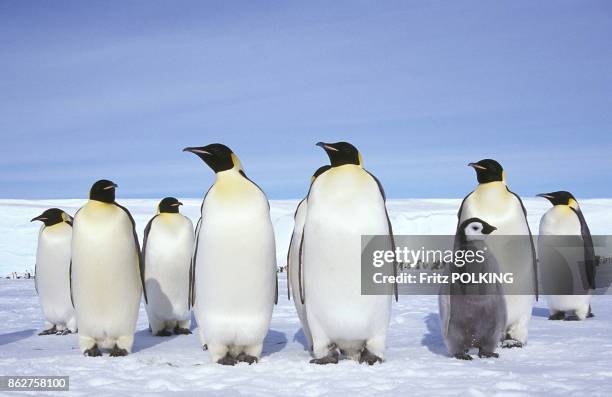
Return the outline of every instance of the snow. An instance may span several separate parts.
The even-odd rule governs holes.
[[[195,335],[160,338],[149,335],[144,307],[140,312],[133,354],[120,358],[88,358],[80,355],[76,336],[36,336],[44,326],[33,280],[0,280],[0,375],[70,375],[70,394],[80,396],[148,395],[180,392],[190,396],[195,390],[210,395],[242,394],[259,396],[282,395],[327,395],[331,394],[372,395],[492,395],[510,396],[539,394],[556,395],[612,395],[612,371],[609,366],[612,347],[612,309],[607,296],[594,296],[592,306],[596,317],[582,322],[547,321],[548,311],[542,298],[534,307],[528,346],[522,349],[500,350],[500,359],[474,359],[471,363],[448,358],[440,333],[435,296],[400,296],[400,302],[393,305],[385,364],[369,367],[345,359],[335,366],[318,366],[307,363],[310,358],[292,301],[286,299],[286,273],[280,273],[280,302],[275,308],[261,363],[251,366],[244,364],[228,368],[210,362],[208,353],[201,350]],[[83,200],[0,200],[3,217],[0,221],[0,275],[33,268],[38,226],[27,221],[47,208],[57,206],[73,214],[82,204]],[[388,207],[396,234],[453,234],[460,199],[412,199],[408,200],[389,200]],[[271,202],[271,211],[276,233],[278,265],[284,265],[297,200]],[[581,200],[581,205],[593,234],[612,234],[612,199]],[[132,211],[140,233],[156,208],[156,200],[119,200]],[[549,206],[543,199],[525,199],[532,231],[536,232],[539,218]],[[183,212],[197,222],[200,200],[186,198]]]
[[[75,199],[53,200],[18,200],[0,199],[0,210],[3,215],[0,221],[0,261],[0,276],[4,277],[13,271],[22,272],[28,269],[33,273],[35,261],[37,235],[41,222],[29,223],[30,219],[51,207],[59,207],[72,215],[84,204],[84,200]],[[462,199],[402,199],[400,200],[388,200],[387,205],[395,234],[454,234],[457,220],[456,215]],[[275,231],[278,266],[284,265],[286,261],[286,254],[293,228],[293,216],[299,200],[272,200],[271,205],[271,215]],[[579,201],[591,230],[592,234],[611,234],[612,226],[612,199],[592,199]],[[138,236],[142,239],[144,227],[156,211],[158,200],[146,199],[118,199],[119,202],[130,210],[137,224]],[[547,200],[536,198],[524,198],[524,203],[528,211],[528,219],[533,233],[537,233],[540,217],[551,207]],[[201,199],[180,199],[184,204],[180,211],[192,219],[194,226],[199,218]]]

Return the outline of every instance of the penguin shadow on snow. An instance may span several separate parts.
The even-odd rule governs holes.
[[[307,343],[303,328],[301,328],[294,334],[293,341],[293,342],[297,342],[301,344],[303,347],[304,351],[309,351],[308,343]]]
[[[18,331],[2,334],[0,334],[0,346],[20,341],[34,335],[37,331],[34,329],[27,329],[25,330]]]
[[[548,309],[546,308],[537,307],[533,307],[532,312],[532,316],[548,318],[550,314]]]
[[[442,336],[439,317],[437,313],[429,313],[425,318],[425,322],[427,329],[427,333],[422,337],[421,344],[422,346],[426,346],[430,352],[447,357],[449,356]]]
[[[284,333],[271,329],[270,328],[264,340],[264,344],[262,353],[262,357],[267,356],[271,354],[276,353],[284,349],[288,341],[286,336]]]
[[[150,348],[178,337],[186,337],[183,335],[159,336],[153,335],[148,326],[145,328],[136,332],[135,331],[134,340],[133,352],[136,352]],[[155,280],[150,279],[146,281],[146,288],[148,296],[156,296],[156,306],[161,310],[159,311],[167,312],[171,311],[172,305],[161,288],[160,284]],[[192,320],[190,328],[193,332],[195,322],[192,311],[190,314]]]

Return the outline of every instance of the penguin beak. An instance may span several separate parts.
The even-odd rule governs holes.
[[[198,147],[187,147],[183,149],[183,152],[190,152],[196,154],[209,155],[213,155],[210,152]]]
[[[170,206],[174,206],[177,207],[183,205],[183,204],[182,202],[178,202],[173,204]]]
[[[119,186],[115,183],[112,183],[112,184],[103,188],[103,190],[109,190],[117,188]]]
[[[30,222],[38,221],[42,221],[43,222],[49,218],[47,218],[41,215],[40,215],[36,217],[35,217],[30,220]]]
[[[547,193],[540,193],[542,194],[537,194],[536,197],[540,197],[548,199],[552,199],[555,198],[551,195]]]
[[[475,169],[486,170],[486,167],[480,165],[476,163],[468,163],[467,165],[474,168]]]
[[[318,146],[322,148],[326,151],[332,151],[336,152],[340,150],[336,148],[330,144],[328,144],[323,142],[319,142],[315,145]]]
[[[490,234],[496,230],[498,229],[494,226],[490,225],[486,225],[483,229],[483,233],[488,235],[489,234]]]

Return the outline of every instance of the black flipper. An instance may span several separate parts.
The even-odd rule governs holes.
[[[149,221],[144,229],[143,244],[141,256],[141,276],[143,288],[144,295],[146,296],[145,278],[146,264],[146,253],[148,236],[150,232],[151,227],[154,220],[158,215],[154,215]]]
[[[37,267],[37,263],[35,263],[35,271],[34,276],[35,286],[35,290],[38,296],[39,293],[38,290],[38,276]],[[69,275],[70,277],[70,272]]]
[[[198,249],[199,241],[199,235],[201,227],[202,221],[202,212],[204,203],[209,191],[213,187],[211,186],[204,196],[202,203],[200,207],[200,217],[196,225],[195,234],[195,243],[194,252],[191,265],[190,274],[189,297],[189,306],[192,307],[195,303],[195,281],[196,261]]]
[[[589,288],[594,290],[596,286],[595,282],[596,268],[598,261],[595,255],[592,237],[584,216],[579,208],[577,209],[570,207],[578,217],[581,227],[581,233],[583,241],[584,247],[585,268],[586,270],[587,280]]]
[[[274,303],[275,305],[278,304],[278,297],[279,293],[278,284],[278,270],[276,270],[275,273],[275,294]]]
[[[72,259],[71,259],[69,267],[69,279],[70,297],[72,306],[75,308],[73,296],[73,292],[72,275]],[[73,227],[73,223],[80,210],[79,208],[75,214],[73,218],[71,218],[71,222],[69,222],[70,226]]]
[[[506,186],[507,191],[515,196],[519,202],[522,208],[525,217],[525,221],[528,229],[531,247],[534,276],[535,290],[536,301],[540,300],[539,299],[539,294],[538,275],[537,264],[536,251],[534,243],[532,234],[527,220],[527,212],[525,207],[521,199],[517,194],[513,192]]]
[[[70,295],[71,303],[73,308],[75,308],[73,296],[72,274],[72,260],[70,261],[69,270],[69,279]]]
[[[391,245],[392,245],[391,249],[395,252],[396,247],[391,223],[386,206],[386,196],[383,187],[381,183],[373,174],[368,171],[364,169],[375,181],[377,184],[380,192],[383,199],[385,210],[385,214],[388,226],[388,232],[391,239]],[[394,258],[393,265],[393,274],[396,279],[398,270],[398,263]],[[396,302],[398,301],[398,288],[397,283],[394,283],[394,294]]]
[[[290,256],[292,245],[293,247],[294,242],[293,233],[289,244],[289,245],[287,253],[287,261],[286,259],[287,267],[287,294],[288,300],[291,300],[290,285],[290,276],[289,272],[291,271],[289,263]],[[298,204],[294,213],[294,222],[295,224],[295,219],[299,208],[306,199],[307,198],[303,198]],[[303,229],[302,232],[303,234]]]
[[[138,257],[140,275],[142,287],[145,303],[148,303],[146,291],[145,287],[144,272],[144,263],[136,230],[136,225],[134,220],[131,214],[128,209],[115,202],[114,204],[125,212],[128,216],[132,224],[132,226],[134,241]]]
[[[306,233],[303,233],[301,238],[299,250],[298,255],[298,270],[299,290],[301,303],[304,304],[305,300],[304,286],[303,277],[302,267],[303,267],[302,261],[302,257],[304,242],[304,234]]]
[[[200,217],[196,225],[195,244],[194,253],[192,258],[190,270],[189,285],[189,308],[193,307],[195,300],[195,272],[197,253],[198,252],[199,236],[202,218]]]
[[[287,267],[286,265],[287,271],[286,270],[287,275],[287,296],[288,300],[291,300],[290,283],[290,267],[289,260],[291,249],[293,242],[293,234],[289,244],[287,255],[287,261],[286,259]]]

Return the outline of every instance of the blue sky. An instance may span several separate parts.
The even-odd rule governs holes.
[[[504,164],[512,190],[526,196],[566,188],[579,197],[612,197],[612,45],[612,3],[604,1],[483,1],[219,2],[157,1],[43,2],[1,1],[0,6],[0,186],[1,198],[85,197],[92,182],[105,177],[119,183],[118,197],[202,196],[214,178],[212,172],[195,156],[180,149],[221,141],[235,150],[249,175],[273,198],[299,198],[305,194],[311,172],[328,159],[315,142],[348,140],[360,148],[366,167],[380,178],[389,197],[462,197],[475,186],[474,172],[465,164],[490,156]]]

